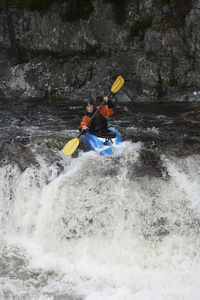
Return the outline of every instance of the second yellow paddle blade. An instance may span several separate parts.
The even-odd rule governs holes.
[[[70,140],[65,146],[62,151],[65,155],[70,155],[75,151],[79,144],[79,139],[77,138],[73,138],[75,139]]]
[[[122,76],[118,76],[118,77],[113,84],[111,89],[112,93],[116,93],[123,85],[124,84],[124,80]]]

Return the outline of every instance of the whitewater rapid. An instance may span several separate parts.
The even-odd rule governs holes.
[[[200,222],[200,156],[195,154],[183,158],[160,156],[165,170],[161,177],[137,176],[136,170],[140,162],[139,155],[144,145],[140,142],[124,142],[116,156],[101,157],[94,152],[80,152],[77,158],[65,156],[59,151],[59,156],[64,168],[61,173],[56,162],[51,165],[45,157],[37,154],[37,165],[33,165],[23,171],[14,163],[7,164],[0,169],[0,211],[1,215],[0,278],[0,299],[32,299],[46,300],[54,299],[81,300],[147,300],[176,299],[187,300],[200,298],[200,244],[199,240]]]

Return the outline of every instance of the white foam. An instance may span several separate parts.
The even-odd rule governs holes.
[[[138,143],[125,142],[120,145],[121,151],[116,155],[103,157],[92,151],[88,152],[81,152],[77,158],[61,157],[64,169],[63,173],[59,176],[55,165],[48,165],[46,160],[38,156],[41,169],[31,167],[22,173],[17,167],[7,166],[1,169],[0,176],[1,190],[0,197],[1,227],[5,230],[3,248],[7,243],[7,251],[12,253],[15,246],[27,257],[27,270],[36,274],[33,280],[24,281],[19,278],[14,282],[12,278],[8,276],[6,280],[2,279],[3,292],[8,291],[13,295],[24,293],[30,299],[52,299],[56,296],[71,295],[72,299],[80,298],[88,300],[131,300],[180,299],[185,300],[194,299],[199,300],[200,290],[199,272],[200,270],[199,243],[197,228],[187,222],[195,221],[195,214],[199,199],[199,156],[179,159],[175,158],[162,158],[170,175],[170,179],[144,177],[138,178],[135,169],[138,165],[139,154],[142,144]],[[165,236],[159,236],[158,231],[162,227],[169,233]],[[47,278],[45,285],[41,278]]]

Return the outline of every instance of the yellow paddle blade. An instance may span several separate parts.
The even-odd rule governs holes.
[[[79,144],[79,139],[77,138],[73,138],[75,139],[70,140],[65,146],[62,150],[62,152],[66,155],[70,155],[75,151]]]
[[[116,93],[123,85],[124,84],[124,80],[122,76],[118,76],[118,77],[113,84],[111,89],[112,93]]]

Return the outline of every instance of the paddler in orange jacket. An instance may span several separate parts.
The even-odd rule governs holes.
[[[95,107],[93,101],[90,99],[84,99],[83,102],[83,107],[86,108],[86,113],[82,119],[79,129],[87,131],[89,126],[90,132],[98,136],[103,137],[113,138],[115,136],[112,131],[108,130],[107,125],[107,121],[105,117],[105,116],[109,116],[113,115],[115,111],[115,107],[112,101],[107,98],[109,97],[104,97],[105,105],[103,105],[92,120],[88,126],[87,128],[87,124],[95,113],[98,110],[99,106]]]

